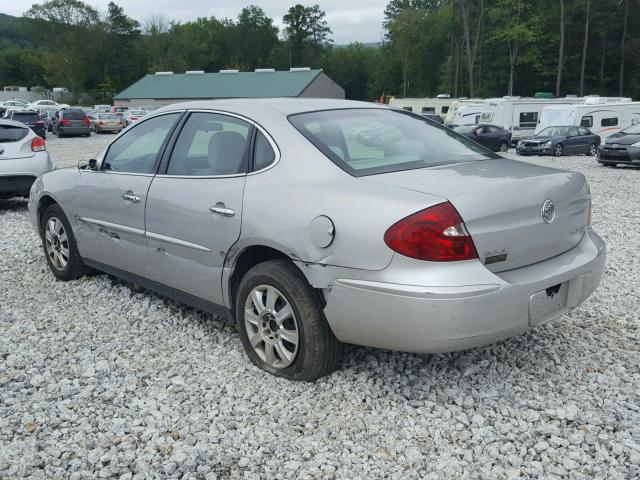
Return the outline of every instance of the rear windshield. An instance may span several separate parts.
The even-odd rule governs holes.
[[[126,109],[126,107],[113,107],[112,111],[113,110],[115,112],[124,112]]]
[[[16,112],[12,114],[12,119],[17,121],[24,122],[34,123],[41,120],[39,114],[31,112]]]
[[[446,127],[428,121],[415,114],[389,109],[346,109],[313,112],[293,115],[289,117],[290,122],[321,151],[342,169],[354,176],[361,176],[465,162],[499,158],[495,154]]]
[[[77,120],[82,120],[86,118],[86,117],[85,113],[81,111],[76,111],[70,110],[62,113],[62,117],[66,119]]]
[[[98,115],[100,119],[118,119],[118,116],[114,114],[104,114],[104,113]]]
[[[27,128],[17,126],[9,125],[0,125],[0,143],[4,143],[15,142],[21,140],[25,138],[29,131]]]

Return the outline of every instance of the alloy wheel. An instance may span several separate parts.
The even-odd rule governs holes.
[[[245,302],[244,315],[244,324],[250,344],[259,358],[272,368],[283,369],[291,365],[297,356],[300,339],[300,333],[297,320],[291,304],[279,290],[270,285],[259,285],[252,289]]]
[[[597,148],[595,144],[591,144],[589,148],[588,155],[593,156],[595,156],[597,153]]]
[[[57,270],[62,271],[66,269],[69,262],[69,240],[63,224],[57,217],[50,217],[47,223],[45,233],[45,241],[46,251],[51,263]]]
[[[563,152],[563,148],[561,144],[557,144],[554,149],[554,152],[555,156],[562,156]]]

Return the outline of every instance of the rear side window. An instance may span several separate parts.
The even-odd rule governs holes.
[[[534,128],[537,126],[538,116],[538,112],[521,112],[519,118],[519,128]]]
[[[61,117],[66,119],[73,120],[82,120],[86,118],[86,116],[84,112],[80,111],[66,111],[61,114]]]
[[[592,135],[590,131],[588,129],[581,127],[577,130],[579,130],[580,135],[585,136]]]
[[[591,116],[583,116],[580,124],[582,127],[586,127],[591,128],[593,125],[593,117]]]
[[[159,155],[163,149],[167,138],[180,114],[175,113],[156,117],[140,123],[116,140],[110,147],[103,161],[102,168],[109,171],[131,173],[152,173]]]
[[[15,142],[21,140],[26,137],[29,131],[27,128],[9,125],[0,125],[0,143],[6,143]]]
[[[275,152],[264,134],[258,130],[255,141],[254,154],[254,163],[253,170],[256,171],[265,168],[275,161]]]
[[[617,126],[618,124],[618,119],[617,117],[614,117],[610,118],[603,118],[601,121],[601,126],[606,127],[613,126]]]
[[[474,142],[463,137],[446,127],[428,121],[420,117],[395,110],[379,109],[347,109],[322,111],[293,115],[289,117],[290,122],[323,153],[341,168],[351,175],[360,176],[429,167],[448,164],[495,158],[493,154]]]
[[[247,171],[248,157],[251,128],[250,124],[237,118],[221,114],[207,113],[192,113],[183,128],[173,150],[167,171],[167,175],[194,176],[216,176],[243,173]]]

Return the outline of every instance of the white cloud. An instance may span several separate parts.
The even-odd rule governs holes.
[[[357,41],[365,43],[379,41],[381,37],[381,27],[384,9],[388,0],[315,0],[310,1],[254,0],[247,0],[246,4],[231,0],[216,0],[209,2],[201,0],[115,0],[117,4],[124,8],[128,15],[142,22],[152,14],[164,14],[169,18],[184,22],[200,17],[235,18],[243,6],[253,3],[261,7],[280,27],[282,17],[293,4],[312,5],[317,2],[326,13],[329,25],[332,30],[335,43],[339,44]],[[42,3],[42,0],[33,1],[25,0],[3,0],[0,5],[0,12],[12,15],[20,15],[30,8],[32,3]],[[104,12],[109,0],[95,0],[86,2]]]

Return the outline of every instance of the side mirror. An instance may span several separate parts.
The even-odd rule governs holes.
[[[91,170],[96,170],[97,168],[97,159],[90,159],[88,162],[88,168]]]

